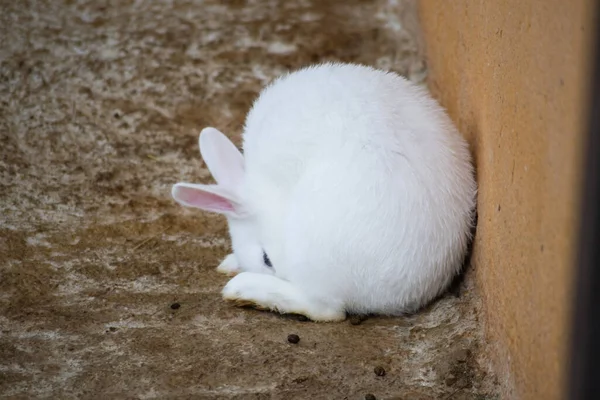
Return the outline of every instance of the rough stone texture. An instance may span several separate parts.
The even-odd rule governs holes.
[[[459,297],[449,294],[418,315],[402,318],[373,318],[336,324],[317,324],[260,311],[235,308],[222,302],[219,291],[227,279],[214,270],[229,248],[224,219],[184,209],[170,199],[170,186],[181,179],[211,180],[197,150],[197,134],[202,127],[213,124],[237,140],[246,111],[260,87],[281,72],[313,62],[328,60],[355,61],[392,69],[417,81],[424,79],[424,67],[413,31],[405,29],[415,21],[414,3],[377,1],[42,1],[0,1],[0,370],[0,398],[57,398],[332,399],[361,399],[368,393],[387,399],[493,399],[494,385],[482,347],[478,325],[479,305],[469,278],[462,284]],[[299,344],[288,343],[288,334],[298,334]],[[374,374],[376,366],[386,369],[384,377]]]
[[[430,86],[470,142],[476,159],[479,185],[478,204],[479,221],[473,255],[477,286],[482,293],[489,336],[505,398],[532,399],[563,399],[568,363],[568,341],[573,293],[574,247],[577,237],[582,136],[587,106],[589,44],[596,25],[594,7],[596,2],[589,0],[564,1],[560,0],[422,0],[420,10],[427,48]]]

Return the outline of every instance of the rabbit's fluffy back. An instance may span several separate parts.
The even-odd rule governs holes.
[[[244,136],[244,150],[246,177],[243,193],[246,202],[255,213],[260,237],[278,276],[302,287],[314,296],[339,301],[347,311],[395,314],[414,310],[440,293],[460,268],[467,248],[475,203],[476,184],[468,146],[438,103],[425,91],[397,75],[362,66],[343,64],[326,64],[301,70],[278,79],[262,92],[248,115]]]

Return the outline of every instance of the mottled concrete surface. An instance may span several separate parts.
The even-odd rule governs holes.
[[[16,1],[0,0],[0,398],[184,399],[361,399],[369,392],[381,399],[492,399],[495,387],[488,369],[479,324],[479,303],[468,278],[457,296],[449,294],[418,315],[405,318],[372,318],[360,323],[318,324],[224,304],[218,293],[227,279],[214,270],[229,248],[224,219],[180,208],[169,197],[170,184],[183,179],[210,180],[196,148],[198,130],[212,124],[238,139],[244,115],[261,86],[280,73],[315,61],[333,60],[354,61],[389,68],[418,81],[426,76],[413,32],[414,4],[386,1]],[[286,342],[290,332],[301,336],[298,345]],[[386,376],[376,376],[374,367],[384,367]]]

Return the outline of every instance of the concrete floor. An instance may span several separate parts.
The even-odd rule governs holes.
[[[280,73],[316,61],[334,60],[355,61],[391,69],[420,82],[425,78],[425,68],[411,27],[415,19],[414,3],[401,1],[141,1],[16,1],[0,0],[0,397],[10,399],[154,399],[363,399],[368,392],[380,399],[493,399],[495,390],[479,328],[480,305],[469,277],[460,285],[460,295],[448,294],[420,314],[404,318],[371,318],[361,323],[317,324],[270,313],[231,307],[218,294],[227,279],[214,270],[229,248],[224,219],[184,209],[170,199],[170,185],[180,180],[210,180],[196,148],[198,130],[210,124],[238,139],[245,113],[261,86]],[[293,332],[301,337],[298,344],[289,344],[286,337]],[[375,367],[385,368],[385,376],[376,376]]]

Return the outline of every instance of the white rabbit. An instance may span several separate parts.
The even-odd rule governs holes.
[[[218,268],[222,272],[236,274],[222,290],[224,299],[282,313],[302,314],[315,321],[337,321],[346,319],[346,313],[392,315],[414,312],[443,292],[462,266],[470,236],[476,198],[476,186],[469,148],[445,112],[427,92],[396,74],[358,65],[333,63],[307,67],[279,78],[262,91],[247,117],[243,137],[243,156],[224,135],[214,128],[204,128],[199,137],[200,151],[217,185],[178,183],[172,188],[172,196],[180,204],[222,214],[227,216],[233,251]]]

